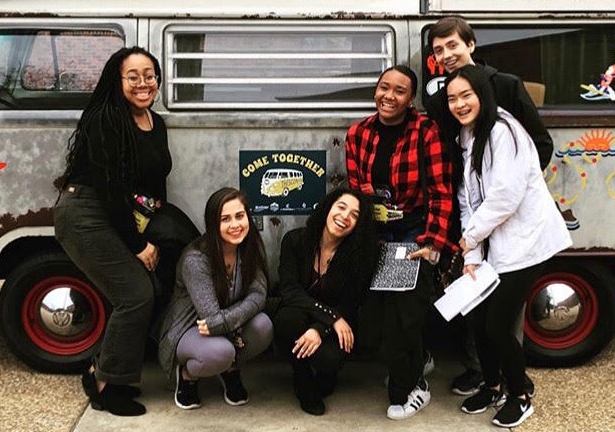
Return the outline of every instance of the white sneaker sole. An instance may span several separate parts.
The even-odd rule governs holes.
[[[201,404],[198,404],[184,405],[179,402],[177,398],[177,390],[179,382],[180,367],[178,365],[176,368],[176,388],[174,394],[174,400],[177,407],[184,410],[189,410],[199,408],[201,407]]]
[[[246,400],[234,401],[230,400],[227,396],[226,391],[226,386],[224,381],[220,375],[216,375],[221,384],[223,388],[223,393],[224,399],[226,403],[232,406],[239,406],[247,404],[249,400],[249,398],[244,399]]]
[[[430,403],[431,397],[430,393],[428,393],[428,397],[426,397],[423,403],[416,409],[411,408],[407,409],[404,409],[402,414],[396,415],[387,413],[387,417],[392,420],[403,420],[413,416],[426,407]]]
[[[520,418],[520,419],[513,423],[507,424],[500,423],[496,418],[492,419],[492,423],[500,427],[509,428],[513,428],[518,426],[523,423],[526,419],[534,413],[534,409],[532,404],[526,412],[524,412]]]

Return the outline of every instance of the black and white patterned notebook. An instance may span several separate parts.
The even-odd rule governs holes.
[[[406,258],[408,254],[419,249],[419,246],[413,242],[402,243],[396,242],[388,242],[382,244],[377,269],[371,285],[371,290],[388,291],[404,291],[411,290],[415,288],[418,276],[420,260],[416,259],[410,260]]]

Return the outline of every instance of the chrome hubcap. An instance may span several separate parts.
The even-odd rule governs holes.
[[[45,295],[40,304],[40,312],[41,324],[48,333],[64,338],[70,338],[82,334],[87,331],[92,327],[92,310],[87,298],[77,290],[65,286],[55,288]]]
[[[535,297],[531,306],[531,315],[534,322],[541,328],[546,331],[553,332],[559,332],[564,331],[574,326],[578,321],[583,311],[581,300],[575,290],[568,285],[563,283],[553,283],[544,287]]]

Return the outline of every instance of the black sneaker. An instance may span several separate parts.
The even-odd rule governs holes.
[[[179,364],[176,369],[176,379],[175,402],[179,408],[187,410],[198,408],[201,406],[200,398],[198,392],[198,380],[185,380],[182,376],[181,367]]]
[[[536,393],[535,386],[533,382],[530,377],[526,374],[525,374],[524,378],[523,389],[524,393],[530,397],[530,398],[534,398]],[[509,392],[506,384],[505,382],[506,388],[503,390],[508,393]]]
[[[464,373],[454,378],[452,383],[451,390],[453,393],[464,396],[468,396],[476,394],[479,390],[481,385],[484,384],[482,373],[473,369],[467,369]]]
[[[477,393],[469,398],[465,399],[461,407],[462,411],[469,414],[477,414],[485,412],[490,406],[500,406],[504,404],[506,400],[506,395],[500,390],[494,390],[483,385]]]
[[[224,388],[224,399],[227,404],[235,406],[243,405],[248,402],[248,393],[241,381],[240,372],[239,368],[234,370],[221,373],[218,377]]]
[[[534,409],[529,398],[525,399],[514,397],[510,397],[494,417],[492,421],[494,424],[501,427],[510,428],[518,426],[526,420],[529,416],[533,414]]]
[[[534,398],[535,394],[535,386],[533,382],[530,377],[526,374],[525,373],[524,386],[524,391],[530,398]]]

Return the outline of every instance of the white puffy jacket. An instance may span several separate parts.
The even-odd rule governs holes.
[[[474,138],[467,126],[461,129],[459,140],[463,152],[464,168],[463,185],[459,188],[458,197],[460,205],[463,237],[471,250],[465,256],[465,264],[479,264],[482,260],[482,241],[489,237],[488,261],[499,274],[522,269],[541,263],[560,251],[572,245],[571,237],[547,187],[540,169],[537,151],[530,137],[517,120],[505,110],[498,108],[498,115],[508,123],[513,133],[502,120],[498,120],[492,129],[490,137],[491,153],[487,146],[484,153],[481,179],[471,168],[471,155]]]

